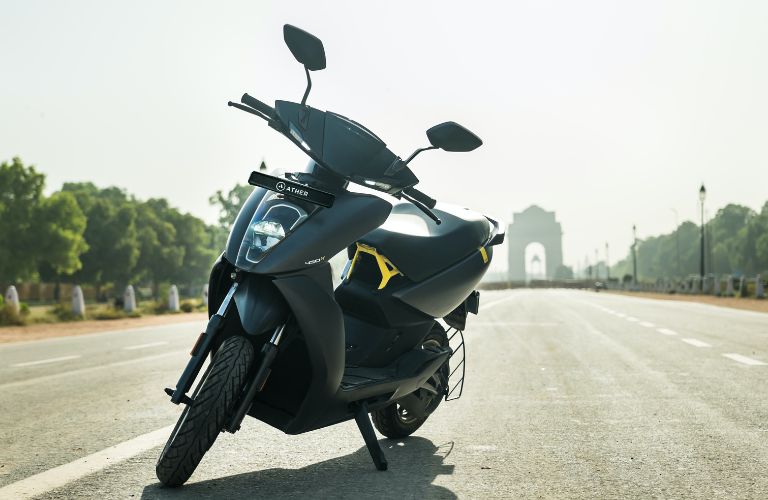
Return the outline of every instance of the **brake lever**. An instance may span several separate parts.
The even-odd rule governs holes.
[[[401,192],[401,196],[413,204],[434,221],[438,226],[442,222],[440,218],[425,205],[419,201],[410,196],[406,192]]]
[[[257,110],[241,104],[230,101],[228,101],[228,106],[234,107],[241,110],[249,113],[259,117],[267,121],[270,121],[270,118],[265,115],[261,112]]]
[[[243,111],[247,112],[265,120],[270,127],[276,130],[281,133],[283,133],[283,130],[278,120],[271,118],[260,111],[244,105],[230,101],[228,101],[228,106],[234,107]]]

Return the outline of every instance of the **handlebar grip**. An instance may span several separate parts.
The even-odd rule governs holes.
[[[434,209],[436,205],[436,200],[430,197],[424,193],[412,187],[403,191],[414,199],[420,202],[429,208]]]
[[[270,106],[253,97],[246,93],[241,97],[241,102],[261,112],[271,119],[275,119],[275,110]]]

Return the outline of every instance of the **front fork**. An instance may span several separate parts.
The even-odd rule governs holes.
[[[191,357],[188,362],[174,389],[166,388],[165,391],[171,398],[171,403],[178,404],[183,403],[188,405],[192,403],[192,399],[187,394],[204,363],[206,357],[210,351],[211,345],[222,325],[239,283],[235,280],[225,296],[217,311],[210,319],[205,330],[198,339],[191,352]]]
[[[231,302],[239,284],[235,281],[225,296],[216,314],[211,317],[205,330],[198,339],[191,352],[191,357],[176,385],[176,389],[165,388],[165,392],[171,397],[171,402],[175,404],[183,403],[189,405],[193,403],[192,399],[186,395],[194,382],[209,352],[212,343],[223,323]],[[270,340],[263,345],[261,361],[258,369],[247,385],[231,418],[225,426],[226,430],[233,433],[239,430],[242,421],[257,393],[262,390],[271,372],[271,365],[277,354],[277,350],[285,329],[285,323],[276,328]]]

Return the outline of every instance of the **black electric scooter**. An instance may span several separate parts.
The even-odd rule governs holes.
[[[167,486],[184,484],[221,431],[236,432],[247,414],[289,434],[300,434],[354,418],[379,471],[388,467],[369,418],[383,435],[392,438],[406,437],[418,429],[442,401],[463,388],[463,331],[468,313],[478,313],[479,293],[474,289],[490,265],[494,246],[502,242],[505,234],[497,221],[462,208],[437,203],[413,187],[419,182],[407,164],[424,150],[472,151],[483,143],[475,134],[450,121],[427,130],[430,146],[418,149],[405,162],[388,149],[383,141],[363,126],[338,114],[322,111],[305,105],[311,86],[310,71],[325,69],[325,51],[320,39],[293,26],[284,25],[284,40],[297,60],[304,65],[308,86],[301,102],[276,101],[274,108],[246,94],[232,106],[261,118],[303,150],[312,159],[307,170],[276,177],[253,171],[248,182],[256,187],[236,218],[224,253],[212,269],[209,285],[209,323],[191,350],[191,357],[175,388],[165,390],[173,403],[186,405],[156,465],[157,477]],[[349,258],[340,284],[334,291],[329,259],[346,248]],[[192,394],[188,394],[209,356],[211,360]],[[351,182],[371,189],[366,193],[347,190]],[[453,350],[449,342],[458,332],[461,342]],[[449,380],[461,367],[460,381],[449,385]]]

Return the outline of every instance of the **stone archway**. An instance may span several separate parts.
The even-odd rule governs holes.
[[[510,281],[526,281],[526,247],[531,243],[538,242],[545,248],[545,266],[546,278],[550,280],[554,278],[556,271],[562,264],[562,231],[560,223],[556,221],[555,213],[547,211],[533,204],[522,212],[513,214],[513,220],[508,228],[506,236],[508,244],[508,272]]]

